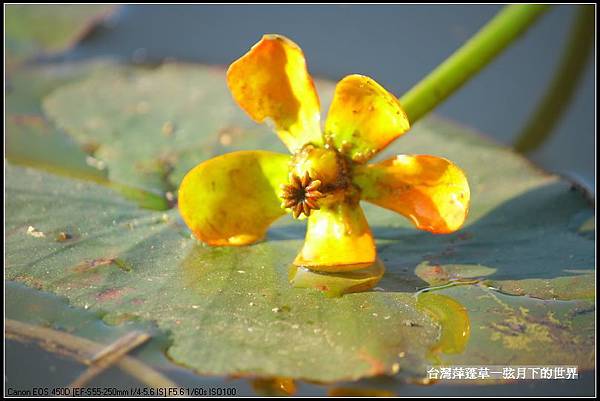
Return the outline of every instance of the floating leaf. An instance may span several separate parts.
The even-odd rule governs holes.
[[[135,200],[143,207],[160,210],[168,209],[168,200],[150,192],[109,180],[106,163],[92,155],[97,145],[92,141],[77,143],[70,137],[50,123],[41,111],[41,99],[51,91],[71,80],[76,80],[84,76],[88,77],[109,69],[114,72],[125,68],[103,61],[99,61],[77,65],[68,65],[27,68],[14,74],[10,90],[7,95],[6,156],[11,163],[39,168],[58,174],[89,180],[117,189],[127,198]]]
[[[427,346],[435,331],[426,316],[417,313],[412,294],[379,294],[374,298],[368,293],[333,299],[323,297],[319,292],[291,288],[287,280],[287,256],[292,254],[300,241],[270,241],[242,248],[211,248],[197,245],[187,234],[175,210],[165,214],[141,210],[107,189],[38,172],[9,166],[10,210],[15,211],[8,220],[7,247],[11,249],[6,268],[8,276],[66,296],[77,305],[111,312],[104,320],[117,320],[122,315],[156,321],[159,327],[172,333],[173,345],[169,350],[170,357],[203,373],[281,375],[327,381],[356,378],[388,372],[401,350],[417,358]],[[26,234],[27,227],[33,224],[46,234],[44,238],[34,238]],[[55,234],[66,229],[73,233],[72,241],[55,241]],[[404,327],[399,323],[408,316],[419,323],[419,327]],[[390,331],[398,334],[392,338],[387,335]]]
[[[436,305],[436,309],[442,313],[440,322],[443,334],[450,331],[432,351],[437,351],[438,362],[443,365],[506,365],[515,366],[532,364],[541,366],[558,364],[565,365],[578,365],[580,370],[589,369],[595,367],[594,347],[595,339],[594,304],[586,301],[567,301],[555,302],[501,294],[483,287],[471,286],[455,286],[437,292],[431,295],[446,297],[444,302]],[[470,334],[467,343],[458,341],[463,327],[456,315],[447,313],[451,310],[449,303],[453,305],[461,305],[470,323]],[[444,352],[445,344],[450,344],[449,352]],[[457,353],[457,345],[463,348]]]
[[[260,127],[248,120],[234,103],[228,91],[222,71],[208,68],[199,69],[184,65],[168,65],[155,70],[111,71],[96,75],[87,80],[58,89],[44,100],[44,111],[63,129],[81,143],[93,142],[98,144],[93,155],[107,164],[110,180],[152,191],[175,192],[183,176],[200,161],[218,154],[235,150],[272,149],[287,153],[283,145],[275,146],[277,140],[268,128]],[[79,113],[71,112],[75,107]]]
[[[476,265],[462,265],[454,264],[438,265],[440,264],[432,265],[426,260],[415,268],[415,274],[424,281],[433,286],[439,286],[447,284],[453,281],[466,281],[469,279],[484,277],[493,274],[497,270],[486,266]]]
[[[525,295],[542,299],[558,299],[562,300],[585,299],[593,300],[595,297],[595,279],[594,274],[588,273],[548,279],[533,279],[491,281],[489,285],[496,287],[503,292],[515,295]]]

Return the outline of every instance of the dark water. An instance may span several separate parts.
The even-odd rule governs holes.
[[[171,59],[227,65],[240,56],[265,33],[279,33],[289,36],[304,49],[312,74],[336,80],[352,72],[371,76],[395,94],[401,95],[442,61],[474,33],[500,9],[500,5],[455,6],[355,5],[224,5],[167,6],[137,5],[124,7],[93,37],[77,46],[66,58],[79,59],[107,55],[138,62]],[[576,7],[571,5],[554,6],[520,39],[443,105],[435,111],[478,130],[505,144],[512,143],[545,90],[557,65]],[[532,159],[548,170],[568,175],[595,190],[595,57],[590,57],[573,101],[547,142],[532,155]]]

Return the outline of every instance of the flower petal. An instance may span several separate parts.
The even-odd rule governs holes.
[[[336,87],[333,100],[328,113],[324,134],[326,143],[332,143],[340,151],[358,163],[364,163],[395,139],[410,129],[409,121],[397,98],[372,79],[361,75],[349,75],[340,81]]]
[[[376,251],[374,241],[369,227],[363,212],[358,203],[354,204],[344,202],[312,211],[308,218],[308,222],[305,242],[303,248],[294,261],[295,265],[309,267],[314,270],[327,271],[346,271],[360,269],[374,262],[376,257]]]
[[[395,211],[411,219],[417,228],[435,233],[449,233],[461,227],[465,220],[468,212],[470,197],[470,191],[466,176],[463,171],[447,159],[426,155],[399,155],[380,163],[363,166],[358,166],[355,170],[354,182],[362,191],[362,199]]]
[[[320,124],[320,102],[313,81],[308,72],[303,53],[299,46],[285,37],[277,35],[264,35],[262,39],[247,53],[231,65],[227,73],[227,81],[234,98],[253,120],[260,123],[269,117],[274,122],[276,131],[289,150],[296,153],[306,143],[322,144]]]
[[[185,176],[180,186],[178,204],[182,218],[197,238],[211,245],[245,245],[261,239],[272,222],[286,213],[280,206],[281,200],[278,196],[279,186],[287,181],[290,156],[266,151],[241,151],[227,154],[200,163]]]

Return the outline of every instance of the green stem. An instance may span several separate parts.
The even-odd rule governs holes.
[[[570,102],[579,81],[589,55],[593,49],[595,25],[595,11],[593,5],[581,5],[575,16],[571,31],[558,68],[546,93],[536,109],[514,143],[514,147],[518,152],[527,153],[538,148],[550,135],[553,129]]]
[[[506,6],[489,22],[467,42],[426,77],[405,94],[400,100],[412,124],[421,118],[442,102],[486,65],[512,42],[525,32],[528,27],[533,24],[540,15],[548,9],[548,5],[526,5],[521,4]]]

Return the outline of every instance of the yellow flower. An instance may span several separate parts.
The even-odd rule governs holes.
[[[410,219],[417,228],[435,233],[448,233],[458,229],[464,223],[468,210],[470,194],[467,180],[463,172],[449,160],[427,155],[400,155],[375,164],[365,164],[368,160],[409,129],[409,121],[397,98],[371,79],[360,75],[348,75],[337,84],[324,129],[321,131],[319,99],[301,49],[289,39],[278,35],[265,35],[250,51],[232,64],[227,72],[227,82],[235,100],[256,122],[272,121],[276,132],[293,156],[265,151],[245,151],[229,153],[200,163],[185,176],[179,190],[179,209],[184,220],[197,238],[211,245],[246,245],[263,238],[269,226],[288,211],[298,218],[308,218],[305,244],[293,263],[317,270],[332,271],[352,270],[376,261],[376,250],[373,237],[359,202],[364,200],[395,211]]]

